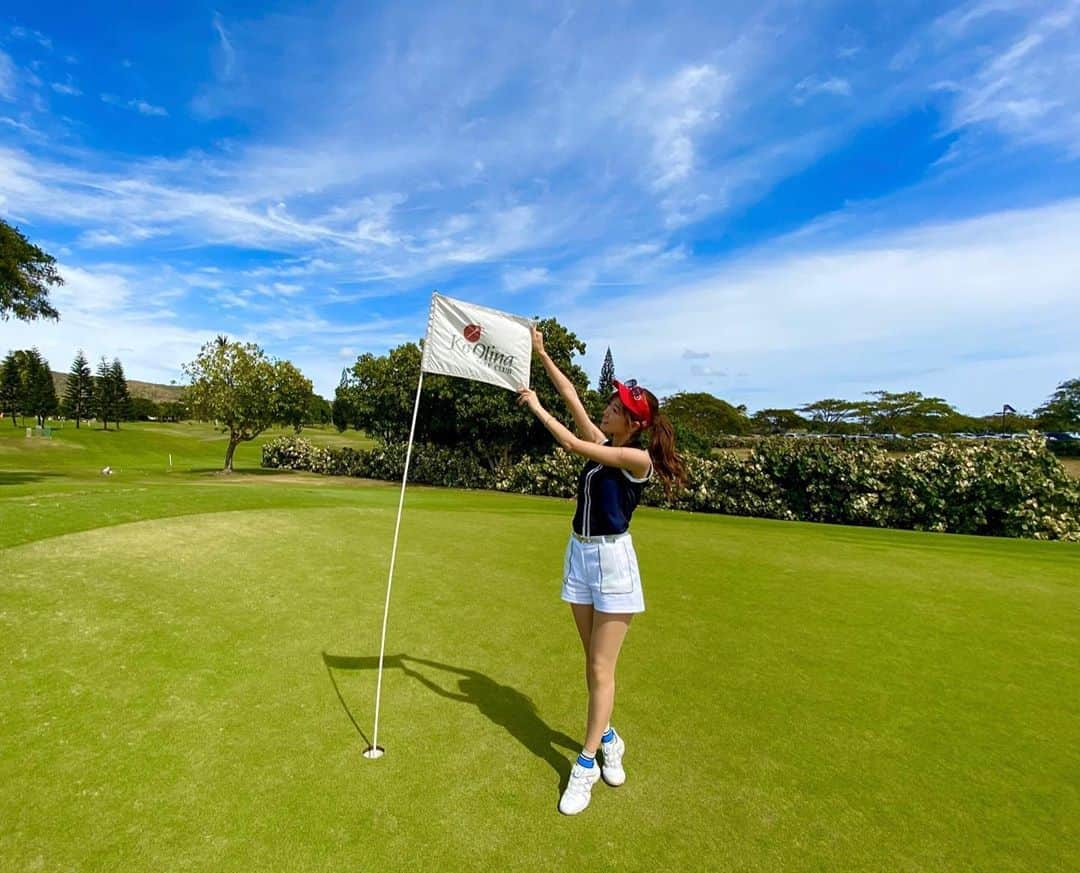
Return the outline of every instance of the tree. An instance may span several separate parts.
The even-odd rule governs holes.
[[[312,394],[308,402],[305,420],[306,423],[318,425],[324,425],[332,422],[332,407],[330,402],[320,395]]]
[[[230,342],[226,336],[219,336],[204,345],[195,359],[183,368],[191,383],[185,397],[191,411],[199,420],[215,420],[229,436],[223,470],[232,473],[234,452],[239,442],[252,440],[274,423],[292,421],[298,412],[287,405],[302,393],[304,397],[311,393],[311,383],[289,362],[270,359],[260,347],[252,343]],[[306,394],[297,389],[306,384]]]
[[[55,259],[38,247],[30,243],[18,229],[0,218],[0,319],[7,321],[12,313],[17,319],[29,321],[39,318],[58,320],[59,314],[48,301],[49,286],[64,284],[55,266]]]
[[[342,432],[351,426],[359,430],[359,425],[356,421],[356,415],[351,398],[351,368],[345,367],[342,371],[332,404],[331,420],[339,432]]]
[[[93,397],[93,378],[89,364],[81,348],[73,361],[67,380],[63,405],[64,414],[68,417],[75,417],[77,429],[82,419],[88,418],[91,412]]]
[[[924,397],[919,391],[895,393],[879,390],[866,393],[876,399],[859,405],[860,413],[865,425],[874,433],[908,433],[939,430],[940,425],[958,412],[939,397]]]
[[[312,382],[304,377],[291,363],[283,362],[284,366],[280,369],[278,388],[278,403],[281,410],[277,421],[293,427],[295,433],[299,434],[308,419],[309,407],[313,396]]]
[[[187,415],[187,411],[183,401],[164,401],[157,406],[159,410],[158,414],[161,420],[166,421],[175,422],[183,420]]]
[[[98,365],[94,382],[94,408],[97,415],[103,422],[104,429],[108,431],[108,423],[110,419],[114,420],[117,398],[117,391],[112,368],[103,355]]]
[[[55,414],[58,409],[58,402],[51,370],[47,360],[43,358],[37,348],[33,348],[25,353],[23,378],[26,386],[26,404],[23,411],[27,414],[35,416],[39,426],[44,426],[47,417]]]
[[[132,397],[130,401],[129,410],[130,419],[134,420],[145,421],[155,419],[159,419],[161,416],[160,406],[154,400],[144,397]]]
[[[860,409],[859,404],[839,399],[829,398],[799,407],[797,411],[805,414],[809,414],[811,422],[831,426],[826,429],[832,430],[834,425],[843,424],[858,416]]]
[[[118,431],[120,428],[120,421],[131,419],[131,398],[122,365],[119,359],[114,359],[109,369],[113,388],[113,416],[116,421]]]
[[[696,434],[711,446],[715,446],[720,437],[730,434],[739,435],[748,433],[750,428],[749,421],[743,412],[725,401],[706,392],[679,392],[665,399],[661,404],[661,410],[676,424],[688,431]]]
[[[11,418],[14,427],[18,427],[18,417],[22,412],[26,402],[26,391],[18,358],[15,351],[9,351],[0,368],[0,409]]]
[[[609,347],[606,352],[600,374],[598,388],[598,393],[606,400],[614,391],[613,385],[615,373],[612,355]]]
[[[804,429],[808,424],[807,420],[791,409],[768,408],[757,411],[751,418],[752,429],[757,433],[766,434],[775,434]]]
[[[1062,382],[1048,400],[1033,412],[1038,418],[1040,427],[1045,430],[1070,432],[1080,430],[1080,378]]]

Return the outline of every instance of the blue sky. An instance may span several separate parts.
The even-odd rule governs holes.
[[[609,345],[620,377],[635,377],[660,393],[702,389],[755,410],[877,390],[922,390],[979,415],[1011,405],[1030,410],[1080,368],[1080,0],[1051,2],[667,3],[44,3],[6,3],[0,17],[0,214],[57,256],[68,284],[54,293],[60,324],[0,322],[0,347],[40,346],[55,369],[66,370],[76,350],[123,359],[129,377],[166,382],[217,332],[253,341],[294,362],[330,397],[343,365],[422,335],[432,289],[524,315],[555,316],[589,344],[584,364],[594,379]]]

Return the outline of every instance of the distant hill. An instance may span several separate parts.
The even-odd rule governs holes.
[[[156,384],[127,379],[128,390],[132,397],[140,397],[150,399],[157,403],[179,401],[184,386]],[[62,400],[66,389],[68,374],[51,371],[51,373],[58,398]]]

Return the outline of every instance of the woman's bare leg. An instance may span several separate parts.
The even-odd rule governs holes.
[[[589,701],[586,737],[584,747],[587,752],[595,753],[613,712],[615,688],[615,669],[620,651],[633,615],[595,612],[587,652],[587,677],[589,689]]]
[[[577,629],[582,642],[586,658],[588,657],[593,624],[594,608],[592,604],[570,604]]]

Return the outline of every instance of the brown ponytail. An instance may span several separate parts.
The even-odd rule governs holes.
[[[655,471],[658,475],[667,497],[671,497],[676,487],[684,485],[686,480],[686,472],[682,457],[676,450],[674,428],[669,418],[660,411],[657,399],[650,391],[642,389],[647,399],[651,413],[652,423],[647,429],[649,437],[648,453]]]

